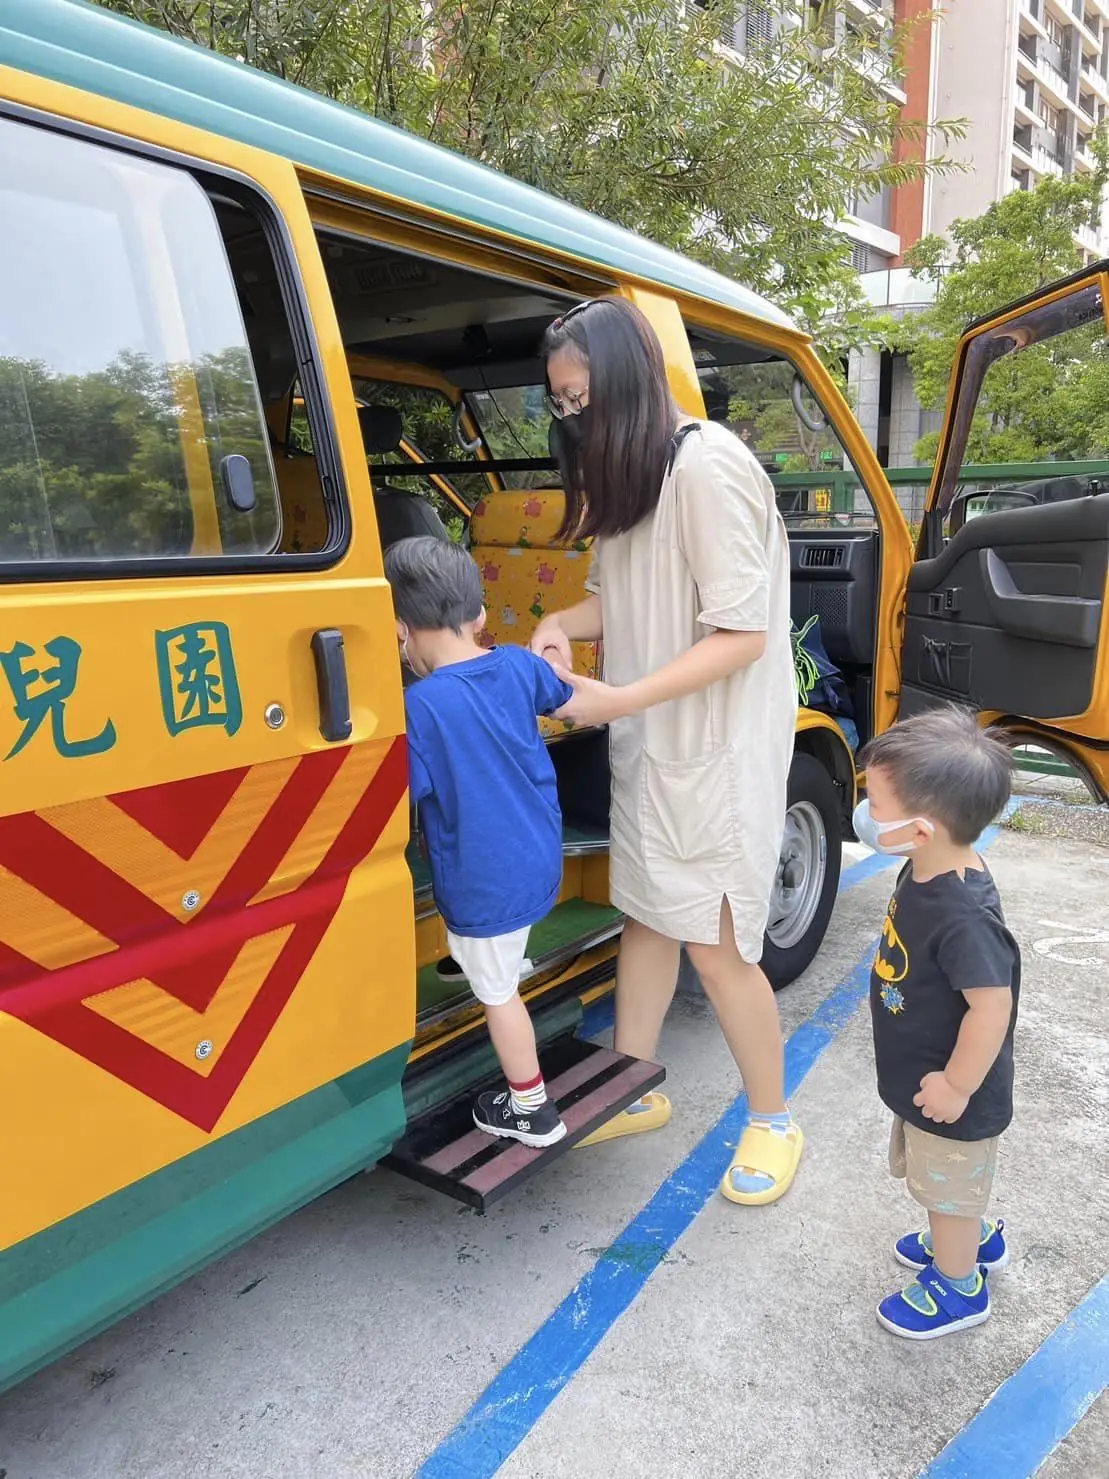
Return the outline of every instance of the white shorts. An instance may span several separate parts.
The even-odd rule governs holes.
[[[517,993],[526,957],[530,926],[509,934],[490,938],[458,937],[448,930],[447,942],[450,953],[467,978],[476,998],[485,1006],[505,1005]]]

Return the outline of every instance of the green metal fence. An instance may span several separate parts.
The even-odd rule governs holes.
[[[1016,767],[1025,772],[1052,777],[1077,778],[1078,773],[1072,764],[1058,756],[1044,751],[1039,751],[1025,747],[1014,748],[1013,754]]]
[[[872,517],[871,506],[858,475],[851,469],[814,472],[770,473],[784,512],[811,519],[826,515],[858,519]],[[979,488],[984,492],[1007,485],[1015,486],[1044,479],[1066,476],[1097,476],[1109,479],[1109,460],[969,465],[962,467],[959,483],[960,492]],[[915,528],[921,521],[932,476],[930,465],[884,469],[885,474],[895,492],[907,522]],[[790,494],[795,495],[795,507],[790,507]]]

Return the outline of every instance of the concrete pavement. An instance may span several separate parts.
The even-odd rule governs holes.
[[[503,1464],[510,1479],[748,1476],[914,1479],[1106,1272],[1109,1092],[1109,849],[1099,843],[1005,830],[990,855],[1025,960],[1016,1121],[1005,1142],[995,1204],[1013,1229],[1014,1266],[995,1281],[995,1317],[978,1331],[916,1348],[879,1328],[872,1307],[904,1279],[888,1249],[916,1221],[914,1206],[884,1171],[887,1116],[875,1096],[865,1007],[850,1018],[805,1079],[793,1102],[808,1137],[805,1163],[789,1196],[772,1209],[739,1209],[714,1196],[658,1265],[643,1268],[643,1289]],[[0,1474],[5,1479],[344,1479],[412,1476],[581,1279],[609,1257],[616,1239],[731,1103],[740,1085],[703,997],[685,993],[677,999],[662,1044],[676,1116],[666,1132],[571,1154],[484,1219],[382,1171],[350,1182],[0,1400]],[[787,1034],[852,973],[878,932],[892,873],[845,890],[818,963],[779,999]],[[1049,1479],[1109,1475],[1109,1413],[1103,1396],[1046,1463]],[[615,1244],[623,1260],[637,1257],[626,1240]]]

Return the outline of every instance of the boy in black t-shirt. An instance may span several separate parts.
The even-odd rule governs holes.
[[[1012,762],[1006,745],[963,710],[943,707],[899,723],[866,747],[867,796],[855,813],[856,834],[878,852],[909,855],[890,900],[871,980],[870,998],[879,1094],[895,1116],[890,1147],[890,1170],[929,1213],[929,1232],[908,1234],[895,1245],[897,1260],[920,1273],[912,1285],[882,1301],[877,1318],[891,1332],[912,1339],[929,1339],[984,1322],[991,1312],[986,1275],[1009,1262],[1003,1223],[986,1219],[1000,1136],[1012,1118],[1013,1042],[1020,983],[1020,952],[1004,921],[996,886],[972,844],[1009,800]]]

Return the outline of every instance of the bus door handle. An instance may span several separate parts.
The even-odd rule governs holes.
[[[316,630],[311,640],[316,671],[320,718],[320,732],[324,739],[332,743],[348,740],[353,730],[343,635],[337,628]]]

